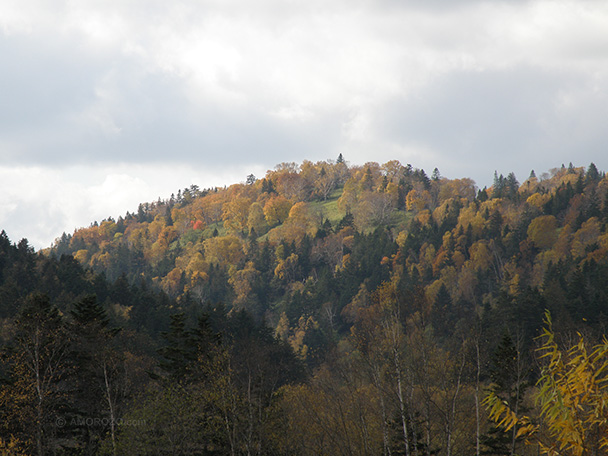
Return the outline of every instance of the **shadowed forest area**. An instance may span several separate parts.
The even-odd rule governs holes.
[[[0,455],[436,455],[607,454],[608,394],[605,387],[606,331],[608,304],[608,178],[595,167],[561,166],[520,183],[514,174],[495,174],[492,187],[479,189],[470,178],[451,179],[394,161],[351,166],[340,156],[336,161],[281,163],[260,179],[250,174],[245,182],[224,188],[201,189],[193,185],[164,200],[141,204],[137,211],[64,234],[49,248],[36,253],[25,240],[13,244],[3,231],[0,237]]]

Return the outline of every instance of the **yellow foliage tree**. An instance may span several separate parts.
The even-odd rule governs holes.
[[[287,239],[291,239],[300,240],[306,234],[313,234],[314,226],[309,205],[303,202],[299,202],[292,206],[289,212],[289,216],[285,224],[286,229],[284,234]]]
[[[426,190],[420,191],[413,189],[407,194],[406,199],[406,206],[408,211],[420,211],[426,207],[427,207],[430,201],[430,193]]]
[[[469,252],[472,263],[474,267],[484,269],[488,269],[492,262],[492,254],[485,240],[481,240],[476,242],[470,247]]]
[[[251,229],[259,236],[265,234],[268,228],[268,225],[266,221],[264,211],[262,205],[258,202],[254,202],[250,207],[248,217],[247,226],[251,233]]]
[[[150,247],[147,252],[146,259],[155,265],[163,259],[169,246],[178,236],[177,229],[173,226],[167,226],[162,228],[158,235],[157,240]]]
[[[541,359],[546,361],[537,384],[538,389],[535,395],[536,408],[539,416],[537,421],[527,416],[518,416],[502,401],[494,393],[490,393],[485,400],[490,418],[507,431],[515,426],[519,428],[518,435],[526,438],[527,443],[538,444],[542,453],[551,456],[564,455],[581,456],[594,455],[599,456],[608,454],[608,340],[604,339],[600,345],[590,348],[580,333],[578,342],[566,351],[561,350],[557,345],[549,313],[546,317],[546,327],[541,336],[543,342],[539,350]]]
[[[431,210],[425,209],[421,211],[413,218],[423,226],[428,225],[432,218]]]
[[[575,233],[572,245],[572,255],[575,257],[585,257],[586,248],[598,240],[600,233],[600,225],[599,220],[595,217],[593,217],[583,223],[580,229]]]
[[[82,249],[77,251],[74,255],[74,257],[79,263],[84,264],[85,264],[88,258],[88,254],[89,254],[88,250],[84,249]]]
[[[247,226],[249,212],[249,208],[251,204],[251,199],[244,197],[238,197],[223,206],[222,218],[224,222],[224,226],[229,230],[235,233],[242,233],[246,230]]]
[[[279,338],[284,341],[286,341],[289,333],[289,321],[287,317],[285,312],[282,312],[276,327],[275,330],[275,336]]]
[[[101,239],[108,240],[112,240],[117,230],[117,225],[112,221],[105,221],[100,224],[98,231]]]
[[[164,277],[163,277],[161,282],[163,290],[164,290],[171,296],[175,296],[180,292],[181,282],[183,271],[177,267],[172,270]]]
[[[444,185],[442,185],[439,191],[439,200],[442,201],[453,198],[463,198],[469,201],[475,200],[475,182],[469,178],[463,178],[461,179],[457,179],[446,181]]]
[[[309,192],[306,180],[299,174],[297,172],[298,166],[293,163],[278,170],[273,173],[273,181],[276,181],[276,188],[281,196],[282,195],[288,199],[295,201],[300,201],[305,200]],[[281,166],[280,164],[277,168]]]
[[[283,260],[279,260],[279,263],[275,269],[274,274],[280,279],[289,282],[296,280],[299,273],[299,258],[297,254],[293,253],[290,256]]]
[[[231,235],[211,238],[204,241],[205,258],[208,262],[223,265],[235,265],[243,258],[244,254],[242,243],[237,236]]]
[[[548,194],[533,193],[532,195],[527,198],[526,202],[531,206],[537,209],[541,209],[548,200],[550,199],[551,195],[547,193]]]
[[[472,232],[473,236],[480,236],[482,232],[484,226],[485,220],[482,216],[480,212],[476,209],[475,205],[471,205],[461,210],[458,219],[458,226],[463,228],[463,230],[467,230],[470,225]]]
[[[398,183],[400,179],[403,175],[405,169],[401,163],[397,160],[391,160],[381,165],[381,169],[383,173],[387,178],[391,182]]]
[[[199,218],[203,218],[207,225],[220,221],[222,214],[222,207],[225,202],[226,195],[222,193],[214,193],[194,201],[197,203],[193,205],[193,215]]]
[[[243,269],[237,271],[230,277],[229,282],[235,293],[234,307],[239,308],[246,306],[251,297],[255,282],[261,273],[255,269],[253,262],[248,262]]]
[[[353,177],[345,183],[342,194],[337,203],[339,209],[343,212],[349,213],[353,211],[357,204],[359,197],[359,192],[360,194],[358,183]]]
[[[540,216],[534,219],[530,224],[527,231],[528,236],[534,243],[538,247],[542,249],[548,249],[552,247],[557,240],[558,235],[557,230],[558,225],[557,220],[553,215],[545,215],[544,216]]]
[[[289,215],[290,210],[292,206],[291,202],[283,196],[279,195],[268,200],[263,209],[264,214],[268,225],[273,226],[283,223]]]

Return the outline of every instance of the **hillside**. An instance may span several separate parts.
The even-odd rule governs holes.
[[[86,320],[83,314],[103,316],[115,326],[148,337],[146,344],[160,347],[152,362],[143,355],[122,357],[106,324],[96,330],[100,348],[107,345],[112,363],[117,389],[130,371],[119,367],[148,364],[147,389],[116,398],[117,410],[97,403],[97,417],[111,412],[135,426],[92,428],[86,454],[154,454],[160,447],[165,454],[247,454],[306,455],[335,454],[480,455],[538,454],[539,448],[525,446],[523,439],[502,432],[489,421],[481,403],[488,389],[513,409],[532,410],[535,381],[546,373],[535,349],[549,310],[556,339],[567,348],[579,332],[593,343],[606,333],[608,302],[608,178],[595,167],[562,166],[519,183],[513,174],[495,176],[492,188],[477,189],[471,178],[449,179],[396,161],[349,166],[340,157],[336,162],[282,163],[259,179],[249,175],[245,183],[214,189],[187,188],[165,200],[141,204],[137,211],[64,235],[35,261],[71,265],[101,283],[102,275],[124,289],[154,291],[149,306],[140,300],[128,311],[115,304],[121,293],[98,292],[98,306],[83,303],[81,295],[50,294],[50,301],[63,312],[66,325]],[[23,332],[33,297],[22,294],[13,310],[4,310],[4,326]],[[0,390],[0,398],[15,406],[19,382],[8,374],[10,386]],[[12,429],[26,442],[33,434],[13,422],[0,435],[7,441]],[[17,372],[18,359],[9,357],[4,372]],[[83,380],[74,356],[71,378]],[[83,442],[75,428],[62,438]],[[6,348],[24,340],[6,336]],[[61,418],[59,402],[47,405]],[[102,378],[97,369],[85,379]],[[11,289],[3,276],[2,291]],[[46,443],[59,441],[55,433]]]
[[[107,220],[63,237],[49,250],[51,255],[71,254],[84,266],[115,279],[123,275],[131,282],[146,280],[175,298],[193,300],[202,306],[222,303],[229,308],[246,310],[276,327],[284,314],[288,317],[290,333],[296,330],[300,316],[316,320],[329,340],[350,327],[349,312],[386,280],[407,288],[409,282],[418,283],[430,304],[441,298],[477,314],[533,292],[557,294],[549,299],[560,315],[594,321],[606,303],[606,292],[595,280],[604,268],[608,241],[606,233],[608,180],[592,165],[587,169],[561,166],[539,179],[533,175],[520,185],[514,175],[496,176],[493,187],[478,191],[471,179],[445,179],[436,170],[430,179],[424,171],[392,162],[352,167],[341,161],[279,165],[260,180],[250,175],[247,182],[220,189],[187,188],[167,200],[141,204],[136,214]],[[567,302],[570,295],[576,297],[578,305]]]

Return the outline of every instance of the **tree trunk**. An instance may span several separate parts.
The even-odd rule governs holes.
[[[105,361],[103,363],[103,370],[105,387],[105,391],[106,401],[108,405],[108,409],[110,414],[110,433],[112,445],[112,455],[116,456],[116,443],[115,436],[116,432],[115,425],[115,413],[112,398],[110,384],[107,371],[107,365]]]
[[[462,349],[462,358],[460,368],[458,373],[456,389],[452,397],[450,410],[448,412],[448,416],[446,438],[447,442],[446,448],[446,452],[447,456],[451,456],[452,450],[452,434],[454,426],[456,413],[456,405],[458,397],[461,387],[462,380],[462,376],[464,369],[466,360],[465,355],[464,346]]]
[[[42,368],[41,363],[39,330],[37,327],[34,336],[32,367],[35,375],[35,385],[37,397],[36,410],[36,447],[38,456],[44,456],[43,435],[43,421],[44,417],[43,406],[43,382],[40,373]]]
[[[480,356],[479,337],[477,337],[475,342],[476,354],[476,360],[477,366],[476,373],[475,396],[476,420],[476,456],[480,456],[480,403],[479,398],[480,376],[481,364],[480,360]]]
[[[516,357],[517,355],[516,366],[517,375],[516,382],[516,391],[514,411],[516,415],[518,414],[520,397],[521,393],[521,388],[523,369],[522,361],[521,356],[521,336],[518,334],[515,341],[516,345]],[[516,440],[518,427],[516,424],[513,428],[512,433],[511,449],[510,456],[514,456],[515,454]]]
[[[391,329],[390,327],[393,346],[393,359],[395,372],[397,383],[397,392],[399,403],[404,446],[406,456],[410,456],[410,448],[409,435],[408,431],[404,397],[403,398],[403,393],[400,364],[399,361],[399,354],[397,342],[396,327],[395,329],[396,322],[394,322]]]
[[[418,447],[417,426],[414,413],[411,406],[408,411],[411,427],[412,440],[412,444],[414,456],[418,456],[419,452]],[[413,392],[414,394],[414,389],[412,384],[409,385],[410,393],[410,399],[409,403],[412,404],[414,403]]]

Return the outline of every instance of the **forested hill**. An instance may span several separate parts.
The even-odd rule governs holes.
[[[458,321],[471,313],[491,319],[497,326],[517,321],[532,336],[547,306],[564,322],[581,322],[602,325],[608,297],[604,280],[607,264],[608,179],[592,163],[587,169],[561,166],[538,178],[533,174],[520,185],[513,173],[505,177],[495,174],[493,187],[477,191],[472,179],[444,179],[436,168],[429,178],[424,170],[401,165],[398,161],[349,167],[340,157],[336,162],[282,163],[259,180],[250,175],[245,183],[202,191],[194,185],[163,201],[141,204],[136,213],[101,222],[58,239],[49,254],[57,257],[69,253],[83,265],[114,279],[124,276],[133,284],[143,279],[183,302],[211,305],[222,303],[229,309],[244,309],[273,327],[301,353],[310,349],[312,356],[347,333],[360,308],[366,306],[372,294],[383,283],[393,284],[401,293],[414,288],[437,321],[435,331],[440,334],[457,326]]]
[[[450,179],[396,162],[350,166],[340,158],[336,161],[281,164],[260,179],[250,175],[243,184],[203,190],[193,185],[164,200],[139,205],[137,213],[103,221],[60,238],[49,250],[35,254],[25,240],[13,245],[2,233],[0,242],[0,454],[95,455],[390,455],[425,456],[538,454],[553,446],[525,446],[517,426],[536,439],[544,445],[562,445],[541,409],[561,418],[560,429],[583,429],[564,437],[586,447],[576,454],[607,454],[602,440],[608,431],[608,413],[590,407],[608,403],[606,347],[589,358],[579,336],[594,344],[606,331],[608,300],[608,178],[592,164],[587,167],[562,166],[519,183],[514,174],[496,175],[492,188],[478,190],[471,178]],[[491,390],[495,416],[507,406],[532,415],[505,433],[491,423],[482,401]],[[574,401],[555,401],[550,394],[567,380],[563,395],[583,391]],[[542,352],[563,363],[549,371]],[[593,420],[571,423],[581,410]],[[561,413],[573,402],[577,413]],[[559,356],[559,347],[578,347]],[[534,388],[539,377],[549,388]],[[544,351],[535,350],[542,339]]]

